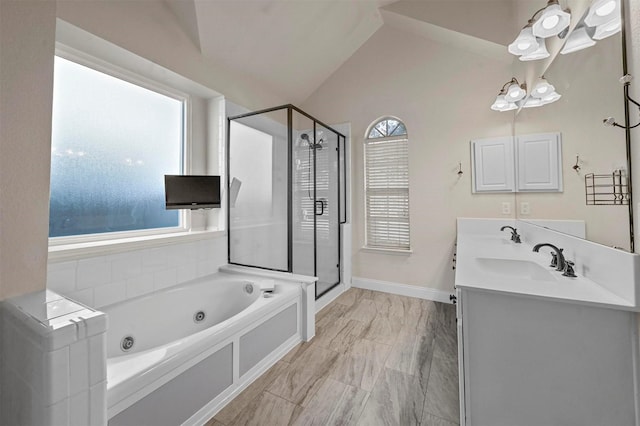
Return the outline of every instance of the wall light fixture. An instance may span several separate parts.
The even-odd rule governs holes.
[[[492,110],[504,112],[505,111],[509,111],[518,108],[517,102],[523,99],[526,95],[526,84],[520,84],[514,76],[511,80],[504,84],[491,107]]]
[[[543,59],[550,56],[547,50],[544,39],[557,35],[569,27],[571,14],[560,7],[558,0],[548,0],[547,5],[534,13],[513,43],[508,46],[508,51],[516,56],[520,56],[520,60],[525,61]]]
[[[504,84],[491,107],[492,110],[499,111],[508,111],[516,109],[520,107],[525,108],[539,107],[556,101],[560,99],[561,95],[556,92],[554,86],[549,83],[543,76],[539,78],[531,92],[531,96],[527,97],[526,84],[520,84],[514,76],[511,80]]]

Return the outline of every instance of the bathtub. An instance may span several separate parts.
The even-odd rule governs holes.
[[[297,283],[245,275],[219,272],[184,284],[106,307],[102,309],[108,316],[107,343],[107,401],[109,425],[130,424],[196,424],[218,409],[301,340],[301,286]],[[265,286],[274,288],[272,294],[260,290]]]

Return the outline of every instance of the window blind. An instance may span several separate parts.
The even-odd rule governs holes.
[[[366,247],[403,250],[410,250],[409,201],[408,146],[408,138],[365,139],[365,159]]]

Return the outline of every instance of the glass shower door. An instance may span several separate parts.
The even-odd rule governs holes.
[[[315,224],[315,263],[318,280],[316,287],[316,297],[319,297],[340,282],[340,247],[339,228],[340,224],[338,167],[339,161],[338,134],[331,130],[316,123],[314,156],[315,180],[314,184],[315,188],[314,212]]]
[[[319,277],[316,287],[316,299],[340,282],[340,261],[338,174],[338,134],[294,110],[293,119],[293,141],[292,145],[293,169],[293,215],[294,220],[293,235],[293,273]]]
[[[316,276],[314,247],[315,241],[315,225],[314,202],[315,198],[314,181],[315,172],[314,161],[314,121],[294,110],[292,116],[293,127],[292,138],[292,146],[293,204],[292,208],[293,226],[293,273],[310,276]]]

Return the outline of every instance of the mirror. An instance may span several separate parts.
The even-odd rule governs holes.
[[[517,218],[521,220],[546,219],[584,220],[586,228],[586,238],[592,241],[629,250],[631,246],[629,231],[629,206],[624,204],[586,205],[586,191],[596,191],[600,200],[610,201],[615,198],[610,194],[613,190],[613,172],[621,169],[626,179],[627,165],[625,129],[603,126],[603,118],[614,117],[621,123],[624,117],[623,85],[618,80],[623,75],[622,56],[622,34],[618,32],[588,48],[565,55],[559,54],[550,62],[537,64],[532,72],[532,65],[525,69],[526,63],[517,66],[518,78],[527,74],[527,86],[541,75],[530,75],[537,69],[562,97],[556,102],[539,107],[521,109],[516,116],[514,126],[514,136],[550,132],[561,132],[562,138],[563,193],[517,193],[515,206]],[[585,176],[591,182],[590,174],[594,174],[595,188],[585,188]],[[539,3],[523,2],[534,13]],[[588,8],[590,2],[583,2],[583,11]]]

